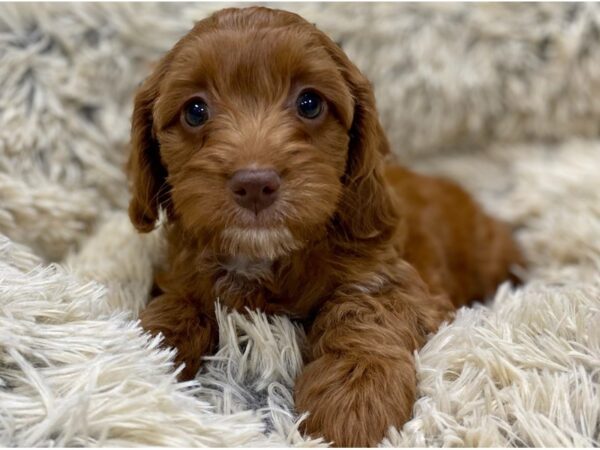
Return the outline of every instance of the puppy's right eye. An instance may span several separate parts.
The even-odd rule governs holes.
[[[209,116],[209,111],[208,106],[204,100],[200,98],[194,98],[189,101],[186,104],[183,111],[183,118],[188,126],[193,127],[198,127],[204,124],[208,120]]]
[[[297,99],[296,104],[299,115],[307,119],[314,119],[318,117],[323,110],[323,102],[321,96],[317,93],[313,91],[309,90],[301,93]]]

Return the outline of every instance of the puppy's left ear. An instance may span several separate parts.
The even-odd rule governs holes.
[[[154,133],[153,109],[155,101],[158,99],[160,82],[167,70],[168,64],[168,55],[159,64],[155,70],[144,82],[135,95],[131,132],[131,151],[127,166],[132,196],[129,207],[129,216],[134,226],[141,232],[150,232],[158,219],[160,206],[165,204],[168,193],[168,187],[166,183],[167,172],[161,162],[159,144]]]
[[[340,220],[347,233],[355,239],[372,239],[393,230],[398,222],[398,215],[384,179],[383,170],[384,156],[390,153],[389,144],[379,120],[375,104],[375,97],[370,82],[349,59],[338,45],[322,34],[325,47],[338,66],[354,98],[354,107],[352,123],[349,132],[350,140],[344,182],[346,187],[338,211]]]

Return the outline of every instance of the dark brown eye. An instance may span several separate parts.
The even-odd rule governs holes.
[[[315,119],[322,113],[323,109],[323,101],[320,95],[313,91],[304,91],[298,96],[296,103],[298,114],[303,117],[309,119]]]
[[[209,111],[208,106],[204,100],[200,98],[194,98],[186,103],[183,113],[185,122],[191,127],[198,127],[204,124],[208,120],[209,116]]]

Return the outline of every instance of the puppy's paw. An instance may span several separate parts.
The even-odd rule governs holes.
[[[141,326],[153,335],[162,334],[163,338],[162,346],[176,348],[177,352],[175,359],[176,366],[186,364],[178,376],[179,381],[193,379],[200,367],[201,359],[212,347],[216,338],[216,328],[208,317],[198,312],[194,305],[181,299],[163,295],[153,300],[140,315]]]
[[[377,358],[359,358],[326,354],[306,366],[303,372],[296,381],[295,398],[297,411],[310,413],[303,425],[305,432],[314,437],[322,436],[336,447],[364,447],[375,446],[381,442],[390,426],[400,427],[411,417],[416,387],[414,368],[410,354],[402,356],[396,360],[385,360]],[[410,362],[406,361],[406,356],[410,358]]]

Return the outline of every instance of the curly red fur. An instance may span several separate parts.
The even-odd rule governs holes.
[[[234,309],[250,307],[303,320],[308,326],[309,348],[305,369],[296,382],[295,397],[298,410],[310,412],[304,430],[344,446],[377,445],[390,425],[399,427],[410,418],[416,390],[413,353],[456,307],[492,294],[499,283],[510,277],[510,267],[523,261],[506,225],[488,216],[462,189],[450,181],[417,175],[402,167],[383,165],[390,148],[377,116],[373,92],[368,81],[332,40],[295,14],[263,8],[225,9],[202,21],[164,57],[136,94],[132,126],[132,151],[128,167],[132,181],[131,220],[142,233],[153,229],[161,208],[166,211],[170,268],[156,278],[163,294],[151,302],[141,316],[143,326],[153,333],[163,332],[167,344],[178,349],[178,361],[186,364],[181,378],[192,378],[199,368],[202,355],[211,351],[217,337],[214,310],[215,299]],[[226,184],[236,170],[250,167],[275,169],[282,179],[278,198],[273,205],[257,214],[237,206]],[[295,111],[295,96],[308,86],[325,98],[326,110],[317,120],[302,120]],[[181,121],[182,107],[191,96],[203,96],[210,111],[210,120],[198,129],[189,130]]]

